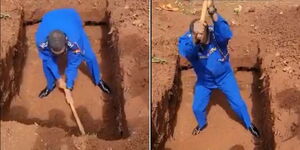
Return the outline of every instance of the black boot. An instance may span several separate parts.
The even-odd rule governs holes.
[[[202,131],[207,125],[207,124],[203,127],[201,129],[199,125],[198,125],[193,129],[192,134],[193,135],[195,136],[196,135],[200,133],[200,131]]]
[[[111,91],[108,85],[102,80],[98,83],[98,85],[96,86],[100,87],[101,90],[106,93],[109,94],[111,93]]]
[[[48,89],[47,87],[42,90],[39,95],[40,99],[41,98],[48,96],[53,90],[56,86],[54,85],[54,86],[52,89]]]
[[[251,124],[251,125],[248,129],[251,133],[251,134],[257,138],[261,137],[260,136],[260,134],[258,130],[254,125],[255,124]]]

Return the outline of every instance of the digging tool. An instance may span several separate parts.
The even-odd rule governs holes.
[[[74,106],[74,102],[72,97],[70,94],[69,96],[67,95],[68,93],[67,89],[65,87],[64,90],[66,96],[66,100],[69,105],[71,108],[73,114],[75,118],[77,124],[82,135],[85,135],[85,132],[82,124],[79,118]]]
[[[202,6],[202,8],[200,20],[201,23],[204,23],[206,15],[208,4],[208,0],[204,0]]]

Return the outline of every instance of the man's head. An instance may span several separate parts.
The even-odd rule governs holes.
[[[64,33],[59,30],[55,30],[51,32],[48,37],[48,42],[50,49],[55,55],[59,55],[65,52],[66,50],[66,42],[67,44],[66,35]]]
[[[208,40],[208,24],[205,22],[201,22],[200,19],[194,19],[190,24],[190,30],[193,36],[194,41],[198,44],[200,43],[202,44],[206,44]]]

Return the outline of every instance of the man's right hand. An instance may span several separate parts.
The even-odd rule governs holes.
[[[58,86],[60,89],[66,89],[66,85],[65,81],[61,78],[60,78],[57,80]]]
[[[214,0],[208,0],[208,6],[207,11],[208,9],[208,14],[210,15],[214,22],[216,22],[218,20],[217,11],[217,10],[214,4]]]

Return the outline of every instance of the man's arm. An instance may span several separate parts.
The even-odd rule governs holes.
[[[228,42],[232,37],[232,33],[230,28],[227,22],[222,16],[217,13],[217,9],[215,7],[213,3],[209,6],[208,11],[209,15],[210,15],[212,20],[214,24],[214,31],[215,37],[217,41],[220,46],[225,47],[227,46]]]
[[[52,52],[43,49],[39,47],[38,46],[39,55],[42,60],[43,64],[45,64],[50,70],[52,74],[55,78],[56,80],[61,78],[60,73],[59,75],[59,70],[54,58],[51,53]]]
[[[67,89],[72,89],[74,84],[74,80],[76,79],[78,72],[78,68],[82,61],[82,57],[80,53],[79,48],[77,52],[76,50],[74,51],[68,51],[67,55],[68,63],[67,61],[67,66],[65,71],[66,79],[66,85]]]
[[[184,57],[190,61],[193,61],[197,59],[198,57],[198,55],[195,43],[193,41],[192,33],[190,32],[188,32],[186,33],[180,37],[178,43],[178,47],[180,55]]]
[[[43,64],[49,68],[52,74],[58,83],[58,87],[62,89],[66,88],[66,84],[65,83],[61,77],[60,73],[59,75],[59,70],[54,58],[50,51],[45,50],[38,46],[39,55],[42,60]]]

